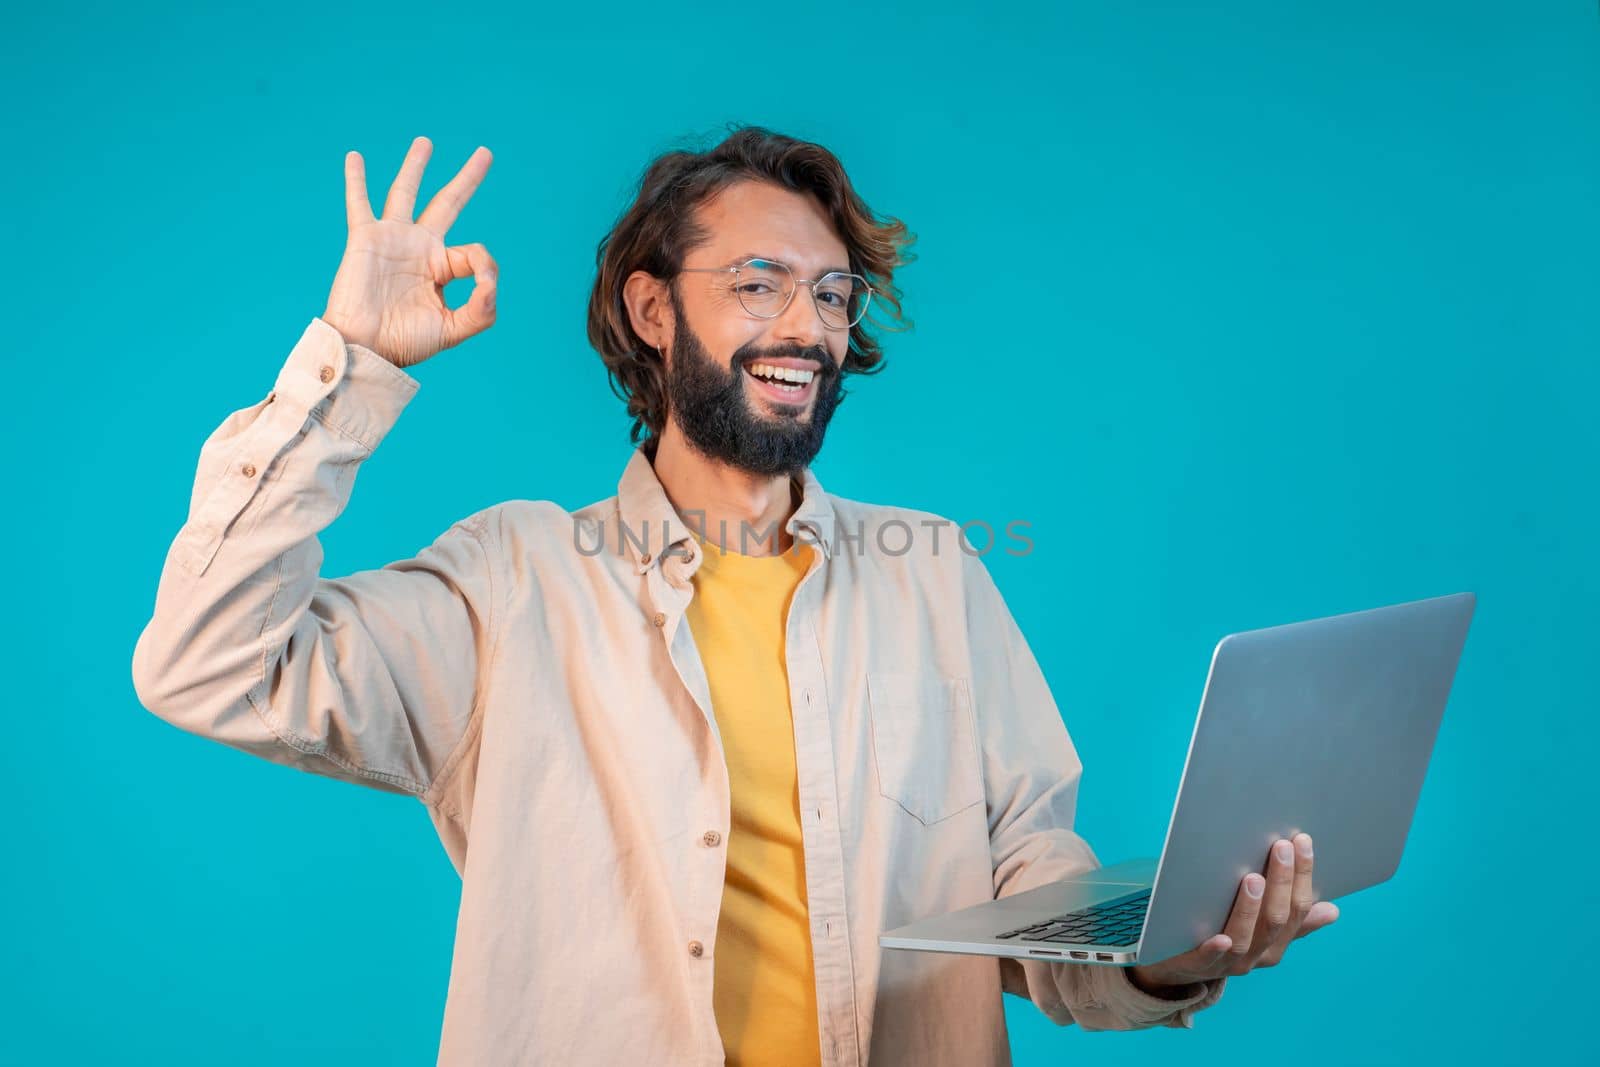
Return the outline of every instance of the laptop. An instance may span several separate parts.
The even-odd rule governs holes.
[[[1386,881],[1397,869],[1475,605],[1475,594],[1461,593],[1225,636],[1215,648],[1163,849],[1157,859],[1130,860],[1000,899],[905,925],[880,935],[882,947],[1127,966],[1161,960],[1190,950],[1222,930],[1245,874],[1263,869],[1272,842],[1305,831],[1315,842],[1314,888],[1317,899],[1332,899]]]

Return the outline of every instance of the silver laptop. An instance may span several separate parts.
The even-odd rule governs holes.
[[[1332,899],[1389,879],[1398,865],[1475,605],[1474,593],[1457,594],[1230,635],[1215,650],[1160,859],[1133,860],[888,931],[879,937],[882,947],[1124,965],[1161,960],[1189,950],[1222,930],[1245,874],[1263,869],[1272,842],[1305,831],[1315,842],[1314,888],[1318,899]]]

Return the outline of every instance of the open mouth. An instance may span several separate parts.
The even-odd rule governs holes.
[[[744,372],[752,381],[758,394],[776,402],[791,405],[797,405],[806,402],[814,391],[816,371],[808,368],[788,367],[758,361],[745,365]]]

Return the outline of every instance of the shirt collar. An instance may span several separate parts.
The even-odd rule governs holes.
[[[673,507],[641,446],[633,451],[618,483],[620,540],[637,573],[643,574],[664,556],[675,553],[690,558],[698,552],[689,528]],[[818,545],[826,558],[831,558],[830,533],[832,510],[825,491],[810,468],[800,471],[801,501],[783,528],[792,537],[801,537],[799,530],[807,531],[804,538]]]

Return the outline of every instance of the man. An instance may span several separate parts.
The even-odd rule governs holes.
[[[902,223],[873,216],[829,151],[758,128],[741,128],[708,153],[669,152],[644,174],[638,198],[600,246],[589,331],[641,439],[612,497],[570,514],[550,502],[509,501],[459,521],[414,558],[340,579],[320,579],[318,534],[345,508],[358,465],[380,445],[418,386],[405,369],[488,328],[495,319],[496,262],[482,245],[445,246],[444,238],[491,163],[482,147],[412,221],[429,142],[418,137],[374,219],[359,154],[345,158],[349,239],[325,312],[306,329],[265,400],[231,415],[203,445],[191,512],[168,554],[153,615],[134,652],[134,677],[142,704],[175,725],[285,765],[422,800],[464,882],[439,1060],[447,1064],[980,1064],[1009,1062],[1001,991],[1026,996],[1055,1021],[1099,1028],[1181,1025],[1219,997],[1225,977],[1278,962],[1288,942],[1333,920],[1335,908],[1312,900],[1310,838],[1280,842],[1263,875],[1247,876],[1225,930],[1183,956],[1130,969],[880,950],[880,930],[1026,889],[1098,864],[1072,826],[1080,765],[1042,674],[982,563],[939,516],[827,495],[809,469],[850,374],[873,373],[883,357],[864,311],[900,312],[893,276],[910,239]],[[471,275],[476,287],[462,308],[445,306],[442,286]]]

